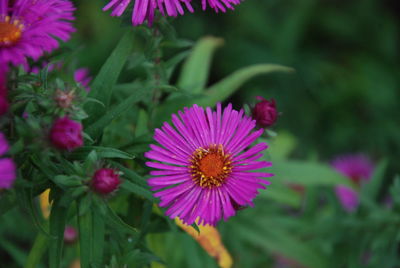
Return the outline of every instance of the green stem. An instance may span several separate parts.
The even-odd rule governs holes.
[[[38,267],[38,265],[43,255],[43,254],[48,246],[48,237],[40,231],[36,237],[36,238],[25,265],[24,268],[34,268]]]

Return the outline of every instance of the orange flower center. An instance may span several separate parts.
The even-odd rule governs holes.
[[[222,145],[212,145],[206,149],[202,148],[198,148],[193,154],[191,161],[190,172],[192,176],[195,183],[204,188],[210,188],[217,187],[221,186],[230,173],[232,168],[231,163],[231,159],[229,154],[225,154]]]
[[[6,17],[4,21],[0,21],[0,46],[6,46],[11,45],[17,42],[20,38],[22,33],[23,25],[18,20],[10,21],[10,17]]]

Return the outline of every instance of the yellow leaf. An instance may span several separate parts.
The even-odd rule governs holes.
[[[207,225],[206,226],[202,225],[198,225],[200,232],[199,234],[193,227],[184,224],[179,218],[175,218],[176,224],[197,241],[204,249],[208,254],[217,260],[218,264],[221,268],[228,268],[232,267],[233,263],[232,258],[222,242],[221,237],[218,231],[215,227]]]
[[[45,219],[48,219],[50,212],[51,205],[49,202],[49,197],[50,189],[46,189],[39,197],[42,214]]]

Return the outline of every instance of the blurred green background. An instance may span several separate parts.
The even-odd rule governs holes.
[[[213,62],[210,83],[217,81],[240,67],[258,63],[277,63],[295,68],[296,73],[290,75],[284,74],[276,74],[257,78],[246,84],[231,99],[239,107],[243,102],[253,104],[257,95],[276,98],[281,115],[275,130],[289,130],[300,141],[294,155],[302,158],[317,155],[326,160],[331,159],[334,155],[349,152],[364,152],[376,159],[387,158],[392,159],[391,166],[392,170],[396,168],[396,161],[400,156],[400,111],[398,103],[400,99],[400,73],[399,52],[400,42],[399,15],[400,5],[398,1],[362,0],[351,1],[335,0],[276,0],[252,1],[248,0],[239,5],[234,12],[230,11],[225,14],[215,14],[210,10],[202,12],[199,4],[194,3],[198,11],[193,14],[187,13],[171,22],[177,28],[177,36],[195,41],[204,36],[211,35],[223,38],[226,42],[217,52]],[[122,30],[120,29],[121,19],[108,17],[108,13],[99,12],[105,1],[85,0],[79,1],[78,16],[78,31],[76,41],[85,44],[80,53],[85,53],[81,64],[89,67],[96,72],[118,40]],[[126,14],[127,19],[130,20],[130,14]]]
[[[244,85],[230,99],[238,109],[244,104],[254,105],[256,95],[276,99],[281,116],[274,129],[279,135],[276,143],[269,151],[273,160],[281,160],[289,157],[304,160],[320,160],[325,163],[340,153],[364,152],[376,160],[388,159],[390,168],[384,177],[384,167],[378,170],[376,180],[385,178],[387,186],[395,173],[399,171],[400,147],[400,111],[398,103],[400,99],[400,1],[360,0],[349,1],[341,0],[247,0],[226,14],[215,14],[211,11],[188,13],[171,21],[180,38],[196,41],[205,36],[211,35],[225,39],[224,46],[217,51],[213,61],[209,83],[213,84],[239,68],[258,63],[274,63],[292,67],[297,71],[291,74],[277,73],[257,77]],[[290,189],[281,181],[274,180],[269,190],[263,191],[257,199],[255,208],[241,211],[227,223],[221,223],[219,227],[224,243],[234,257],[235,267],[245,268],[284,267],[302,267],[295,263],[275,267],[277,257],[284,255],[313,267],[398,267],[398,221],[395,210],[392,215],[382,207],[381,201],[387,197],[382,186],[379,198],[365,194],[367,201],[357,215],[347,214],[340,209],[329,180],[319,184],[319,177],[330,177],[330,173],[310,162],[310,166],[301,167],[304,173],[296,173],[298,181],[310,179],[306,194]],[[71,43],[65,46],[73,49],[73,56],[79,56],[76,65],[90,68],[92,75],[96,74],[129,26],[100,9],[109,1],[95,0],[78,0],[76,32]],[[196,242],[184,233],[176,231],[167,233],[151,234],[147,240],[156,254],[173,268],[188,267],[216,267],[215,261],[204,252]],[[11,211],[0,226],[1,234],[15,234],[16,224],[23,231],[8,239],[0,238],[0,246],[8,252],[0,255],[6,261],[12,258],[21,262],[9,267],[21,267],[37,231],[18,211]],[[123,83],[144,76],[141,70],[130,68],[120,79]],[[76,256],[77,248],[66,247],[65,267]],[[142,60],[132,57],[127,64]],[[128,224],[133,218],[129,215],[124,218]],[[364,259],[370,259],[369,266],[365,265]],[[23,251],[14,246],[10,241],[19,245]],[[139,40],[137,46],[145,47]],[[124,17],[129,21],[130,13]],[[281,171],[287,167],[280,165]],[[200,10],[200,3],[195,9]]]

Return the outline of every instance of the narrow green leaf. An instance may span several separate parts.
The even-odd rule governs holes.
[[[126,180],[125,180],[121,186],[121,188],[126,190],[129,192],[133,193],[142,197],[152,202],[156,202],[157,200],[154,196],[153,198],[152,192],[149,190],[143,187]]]
[[[248,241],[252,244],[257,245],[272,253],[277,252],[286,257],[293,259],[306,266],[312,268],[322,268],[329,267],[329,263],[326,257],[315,247],[298,239],[293,235],[275,225],[267,226],[256,221],[249,221],[247,220],[243,223],[236,223],[235,226],[236,234],[241,237],[241,239]]]
[[[272,64],[260,64],[243,68],[235,72],[221,81],[215,84],[206,90],[207,97],[199,101],[198,105],[209,106],[213,106],[217,103],[222,101],[226,99],[230,96],[246,82],[250,79],[259,75],[266,74],[274,72],[291,72],[295,71],[291,68],[280,65]]]
[[[53,203],[50,215],[50,236],[51,234],[49,249],[49,268],[59,268],[61,264],[62,252],[64,235],[64,231],[67,217],[67,208],[59,205],[59,200],[55,199]]]
[[[363,186],[361,191],[361,195],[370,200],[375,200],[378,196],[379,192],[384,181],[385,177],[384,177],[388,162],[387,160],[383,160],[376,166],[373,174],[369,182],[367,183]]]
[[[172,98],[161,105],[157,107],[153,115],[153,119],[156,125],[161,125],[162,122],[170,119],[171,114],[185,107],[189,107],[194,104],[197,104],[203,106],[213,106],[217,103],[223,101],[233,94],[237,90],[246,82],[250,79],[259,75],[274,72],[291,72],[293,69],[279,65],[271,64],[262,64],[260,65],[255,65],[243,68],[235,72],[226,78],[212,86],[201,95],[181,95],[181,96]]]
[[[91,265],[94,265],[94,267],[103,267],[102,262],[103,264],[103,257],[105,242],[105,221],[104,216],[98,209],[94,208],[93,207],[92,214],[92,220],[93,218],[92,225],[93,242],[92,245],[92,258]]]
[[[292,190],[288,187],[277,181],[273,181],[273,183],[264,190],[260,191],[260,198],[264,198],[272,200],[277,202],[280,203],[294,207],[299,208],[301,204],[301,197],[299,194]]]
[[[81,199],[78,203],[78,208],[79,216],[78,218],[79,232],[80,254],[81,268],[90,268],[90,264],[92,259],[92,247],[93,243],[92,238],[93,237],[92,232],[93,221],[92,217],[92,213],[86,209],[85,204]]]
[[[352,187],[350,180],[340,174],[327,165],[319,163],[308,162],[304,161],[295,161],[292,160],[288,161],[274,161],[272,167],[267,170],[275,175],[274,180],[305,185],[325,185],[332,186],[340,184],[346,185]]]
[[[39,232],[36,237],[35,241],[30,252],[27,260],[24,267],[27,268],[37,268],[43,255],[47,248],[49,243],[48,244],[49,240],[48,237],[43,234]]]
[[[104,106],[97,104],[94,102],[90,102],[86,104],[85,109],[90,116],[87,120],[86,124],[95,122],[101,116],[106,113],[112,94],[114,85],[115,85],[119,76],[128,57],[131,52],[133,45],[133,35],[132,31],[128,31],[122,38],[110,56],[102,67],[99,73],[95,78],[92,84],[90,94],[89,92],[89,97],[97,100],[103,103]]]
[[[113,226],[123,230],[125,232],[131,234],[134,238],[138,238],[139,237],[139,233],[137,229],[131,226],[126,223],[108,206],[106,207],[108,208],[107,215],[107,221],[109,221]]]
[[[211,64],[212,57],[216,49],[223,44],[224,40],[220,38],[210,37],[205,37],[200,40],[195,46],[192,52],[189,57],[185,62],[182,68],[181,74],[178,80],[177,86],[185,90],[195,93],[201,93],[205,87],[207,82]]]
[[[111,161],[112,166],[116,167],[117,168],[124,173],[123,176],[131,181],[132,183],[137,184],[143,187],[144,188],[149,189],[146,179],[141,176],[134,171],[130,169],[125,167],[117,162]]]
[[[122,114],[127,110],[134,104],[142,100],[146,95],[150,88],[144,87],[136,88],[128,98],[127,98],[116,106],[107,111],[103,116],[99,118],[87,127],[85,128],[85,132],[89,134],[92,138],[96,139],[100,137],[105,127],[109,125],[113,120]]]
[[[0,237],[0,248],[2,252],[7,252],[9,256],[11,256],[17,265],[16,267],[23,267],[24,263],[26,262],[27,258],[25,251],[21,249],[15,245],[9,240],[4,239],[1,235]]]
[[[91,146],[85,146],[77,149],[71,153],[70,153],[69,157],[74,160],[85,160],[88,156],[93,150],[96,151],[97,155],[99,159],[106,158],[111,158],[128,159],[132,159],[135,157],[134,156],[130,154],[111,147]]]

